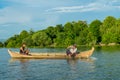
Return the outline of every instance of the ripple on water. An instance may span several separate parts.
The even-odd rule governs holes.
[[[119,76],[120,70],[119,68],[120,64],[119,65],[120,60],[120,56],[119,51],[111,52],[100,50],[98,51],[96,50],[92,57],[89,59],[79,59],[75,60],[69,59],[71,60],[63,59],[62,60],[56,59],[36,59],[38,60],[30,59],[15,59],[11,59],[6,51],[8,50],[6,49],[2,49],[2,50],[4,54],[1,54],[0,52],[0,80],[120,80]]]

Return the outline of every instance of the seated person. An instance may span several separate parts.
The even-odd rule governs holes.
[[[76,56],[77,51],[77,47],[75,43],[74,45],[68,47],[66,51],[67,56],[74,56],[72,57]]]
[[[26,44],[23,43],[21,47],[20,48],[20,54],[24,54],[28,55],[29,54],[29,50],[27,49],[26,48]]]

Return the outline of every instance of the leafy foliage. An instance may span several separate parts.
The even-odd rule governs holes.
[[[46,29],[35,32],[31,29],[29,32],[25,30],[22,31],[19,35],[15,35],[11,37],[4,43],[6,47],[20,47],[22,43],[26,43],[29,47],[39,46],[40,47],[65,47],[72,44],[76,43],[78,45],[95,45],[100,43],[105,44],[113,43],[120,44],[120,19],[116,19],[116,18],[112,16],[108,16],[102,22],[99,20],[95,20],[93,21],[88,25],[86,21],[79,21],[67,22],[65,25],[59,24],[55,26],[50,26]],[[1,47],[1,42],[0,45]]]
[[[95,41],[94,45],[95,44],[96,44],[100,42],[101,42],[100,27],[102,24],[102,22],[98,20],[94,20],[93,23],[92,21],[89,27],[89,31],[93,34],[91,34],[93,37],[92,41]]]
[[[1,41],[0,43],[0,47],[3,47],[4,45]]]

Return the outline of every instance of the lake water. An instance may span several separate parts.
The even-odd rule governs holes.
[[[94,53],[90,59],[79,59],[75,60],[61,59],[11,59],[10,56],[9,56],[6,48],[0,48],[0,80],[120,80],[120,47],[98,47],[100,48],[95,48],[95,49]],[[33,52],[65,52],[65,49],[61,49],[45,48],[41,49],[38,48],[34,49],[29,49]],[[82,49],[81,47],[81,50],[87,50],[87,47],[86,49],[84,48]],[[17,51],[19,50],[17,49],[11,49]]]

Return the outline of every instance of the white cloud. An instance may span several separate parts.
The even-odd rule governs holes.
[[[81,5],[83,6],[77,6],[63,7],[59,7],[46,10],[48,12],[61,12],[59,13],[64,12],[84,12],[91,11],[99,9],[98,7],[95,7],[95,4],[90,4],[86,6]]]
[[[46,10],[46,12],[57,13],[62,13],[75,12],[83,12],[96,11],[106,11],[111,10],[116,8],[120,8],[120,1],[119,0],[115,0],[111,2],[112,1],[106,0],[107,1],[103,0],[98,0],[95,2],[90,3],[83,5],[85,4],[78,6],[73,6],[59,7],[53,8]]]

